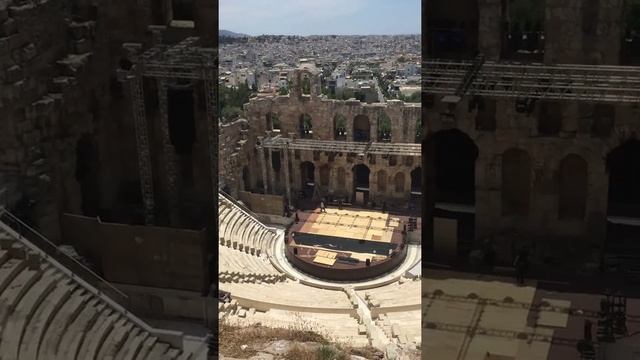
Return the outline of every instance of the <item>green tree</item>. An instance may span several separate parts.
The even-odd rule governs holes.
[[[226,122],[231,121],[243,115],[242,109],[244,104],[248,103],[250,98],[253,94],[249,87],[248,87],[246,83],[238,86],[229,88],[224,86],[219,87],[219,117],[222,122]]]

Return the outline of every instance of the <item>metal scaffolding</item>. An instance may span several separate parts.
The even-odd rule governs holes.
[[[421,157],[421,144],[399,143],[363,142],[355,142],[324,140],[298,139],[285,138],[277,136],[275,137],[265,138],[262,143],[263,148],[296,150],[319,151],[337,153],[353,153],[362,155],[373,154]]]
[[[152,166],[150,151],[142,81],[144,77],[158,79],[160,93],[167,88],[166,81],[172,79],[200,80],[204,82],[209,146],[209,152],[213,194],[217,191],[217,162],[218,128],[216,118],[216,101],[215,85],[217,80],[216,72],[217,49],[200,47],[199,37],[189,37],[174,45],[162,44],[162,27],[154,27],[154,46],[141,54],[142,45],[135,43],[123,43],[123,47],[128,53],[132,65],[125,69],[118,69],[118,79],[129,84],[131,91],[131,99],[135,125],[140,177],[146,224],[153,224],[155,213]],[[165,158],[169,160],[174,159],[168,141],[168,131],[166,121],[167,101],[166,94],[160,94],[158,98],[162,124]],[[175,184],[173,177],[175,170],[169,168],[175,165],[175,161],[168,161],[166,171],[170,212],[177,204]]]
[[[432,59],[423,62],[423,88],[426,93],[448,95],[478,95],[491,97],[528,98],[556,100],[568,100],[598,102],[633,103],[640,101],[640,68],[628,66],[588,65],[569,64],[559,65],[525,64],[487,61],[480,64],[477,59],[470,61],[456,61]],[[461,89],[465,89],[462,93],[456,94]]]

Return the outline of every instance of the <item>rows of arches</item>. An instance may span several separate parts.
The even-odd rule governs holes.
[[[370,119],[366,115],[360,114],[354,117],[351,130],[349,129],[346,117],[341,114],[336,114],[333,119],[333,140],[346,141],[350,140],[358,142],[367,142],[371,141],[388,142],[392,142],[392,125],[391,120],[386,113],[382,113],[376,120],[376,133],[372,135],[372,128]],[[298,135],[304,139],[313,139],[313,122],[312,117],[308,114],[304,113],[299,116],[298,125]],[[265,127],[267,131],[282,132],[282,126],[278,114],[270,112],[265,115]],[[419,142],[422,137],[422,130],[421,118],[416,121],[415,136],[415,142]],[[407,139],[408,124],[405,120],[403,123],[403,136]]]
[[[532,157],[526,150],[519,148],[509,148],[500,155],[500,195],[501,215],[525,217],[530,216],[534,186],[551,186],[553,191],[557,196],[557,220],[585,220],[587,216],[587,201],[589,197],[589,180],[590,172],[589,163],[579,154],[569,153],[561,158],[554,173],[549,175],[551,179],[550,185],[538,185],[546,181],[534,170]],[[476,162],[478,158],[478,149],[473,140],[460,130],[451,129],[439,131],[429,135],[434,144],[433,151],[433,194],[435,203],[449,203],[475,206],[476,186]],[[606,168],[609,178],[607,212],[608,216],[637,216],[640,212],[640,164],[637,160],[640,156],[640,141],[632,138],[611,151],[606,157]]]
[[[411,179],[410,189],[407,189],[405,183],[405,173],[400,171],[395,174],[392,180],[386,170],[379,170],[372,176],[370,168],[366,165],[362,164],[358,164],[352,167],[352,171],[353,186],[360,189],[367,190],[371,189],[370,181],[375,177],[377,186],[375,190],[383,193],[389,191],[393,191],[397,193],[402,193],[408,190],[417,192],[421,192],[422,182],[421,176],[422,172],[420,167],[416,168],[410,173]],[[316,166],[310,161],[304,161],[300,163],[300,178],[302,187],[314,185],[316,180],[315,175]],[[319,167],[320,186],[328,186],[330,183],[330,175],[332,170],[330,166],[326,164]],[[336,185],[339,190],[344,190],[345,186],[345,177],[346,171],[344,167],[339,167],[332,171],[336,171]],[[389,188],[388,181],[391,179],[393,188]]]

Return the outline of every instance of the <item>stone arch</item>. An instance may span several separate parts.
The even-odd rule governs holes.
[[[383,111],[377,119],[377,140],[381,142],[390,142],[392,138],[392,130],[391,121],[388,115]]]
[[[584,219],[586,210],[586,204],[588,189],[588,164],[582,157],[576,154],[569,154],[562,159],[560,163],[558,175],[558,215],[559,219]]]
[[[640,140],[631,138],[626,141],[611,151],[606,158],[606,165],[609,176],[608,205],[608,215],[637,217],[640,212],[640,178],[640,144]]]
[[[355,117],[353,123],[353,141],[362,141],[366,142],[370,141],[371,137],[371,128],[369,119],[366,115],[360,114]]]
[[[441,58],[453,58],[458,59],[471,58],[478,52],[479,22],[479,6],[477,0],[458,0],[453,3],[446,1],[435,1],[431,3],[429,11],[423,17],[427,25],[427,33],[423,35],[427,38],[426,51],[430,57]]]
[[[363,164],[358,164],[353,167],[353,180],[354,188],[364,188],[368,189],[370,185],[370,168]]]
[[[387,173],[383,170],[379,170],[377,174],[377,190],[382,193],[386,192],[387,186]]]
[[[299,134],[301,138],[306,139],[312,139],[313,137],[313,125],[311,116],[305,113],[300,115],[299,122]]]
[[[346,118],[341,114],[336,114],[334,117],[333,121],[334,137],[335,140],[340,140],[344,141],[347,140],[347,125]]]
[[[405,191],[405,174],[402,172],[397,172],[394,178],[394,188],[395,192],[400,193],[406,192]]]
[[[532,171],[532,162],[528,153],[523,149],[512,148],[505,151],[502,156],[502,184],[501,189],[502,215],[528,216],[529,212]]]
[[[300,88],[301,94],[305,96],[310,96],[311,94],[312,82],[313,77],[310,73],[306,71],[302,71],[300,75]]]
[[[281,124],[279,118],[277,114],[272,112],[270,112],[265,115],[266,121],[266,129],[271,131],[275,131],[277,132],[281,131]]]
[[[323,186],[329,186],[330,178],[330,170],[329,165],[325,164],[320,167],[320,184]]]
[[[465,133],[457,129],[450,129],[446,130],[441,130],[429,136],[433,136],[434,158],[435,202],[466,204],[470,205],[475,204],[475,165],[479,154],[479,150],[474,141]]]
[[[411,179],[411,192],[416,193],[421,193],[422,191],[422,171],[421,167],[417,167],[410,173]]]
[[[315,183],[315,166],[312,162],[308,161],[305,161],[300,164],[300,171],[302,186],[302,188],[304,188],[310,183]]]

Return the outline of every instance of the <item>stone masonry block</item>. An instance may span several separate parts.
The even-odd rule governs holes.
[[[7,83],[14,83],[22,79],[23,77],[23,73],[22,68],[18,65],[13,65],[6,69],[5,70],[4,77],[4,81]]]
[[[12,50],[23,47],[24,45],[28,43],[28,39],[26,35],[23,33],[19,33],[6,37],[6,39],[8,43],[9,50]]]
[[[0,38],[0,57],[9,53],[9,43],[8,38]]]
[[[31,43],[22,48],[21,53],[21,60],[25,62],[27,62],[31,60],[36,57],[37,53],[37,49],[33,43]]]
[[[27,2],[23,4],[18,6],[11,6],[8,8],[10,17],[19,18],[29,17],[33,15],[33,11],[36,7],[36,5],[32,2]]]
[[[14,34],[17,32],[17,25],[16,21],[10,18],[6,20],[0,25],[0,36],[4,37],[7,36]]]

